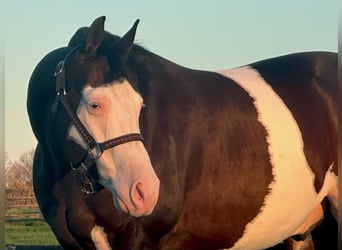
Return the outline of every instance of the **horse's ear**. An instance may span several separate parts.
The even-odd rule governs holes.
[[[84,52],[87,59],[92,57],[96,55],[97,50],[101,44],[103,39],[104,33],[104,28],[105,16],[102,16],[94,20],[90,27],[86,37],[85,51]]]
[[[129,31],[120,39],[118,43],[118,47],[120,52],[121,59],[124,63],[127,61],[128,57],[129,54],[133,45],[134,40],[136,32],[137,27],[139,22],[139,19],[137,19]]]

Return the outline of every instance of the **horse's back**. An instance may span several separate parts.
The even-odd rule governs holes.
[[[238,82],[254,81],[257,78],[266,85],[275,96],[285,105],[285,109],[288,109],[294,121],[299,128],[299,132],[303,139],[304,152],[310,166],[315,174],[315,185],[317,192],[322,187],[325,174],[329,167],[333,165],[333,170],[337,175],[337,92],[337,54],[328,52],[306,52],[277,57],[254,63],[248,66],[243,70],[228,70],[224,72],[228,77],[232,77]],[[278,113],[275,106],[270,102],[269,104],[273,117],[280,117],[282,113]],[[264,99],[270,98],[264,92],[260,94],[259,98]],[[285,126],[282,132],[286,132]],[[253,71],[250,76],[246,75]]]
[[[337,67],[338,63],[337,54],[329,52],[309,52],[280,57],[252,65],[271,86],[290,110],[299,127],[303,137],[305,155],[316,177],[315,181],[315,185],[317,192],[323,184],[323,179],[328,168],[332,166],[333,171],[337,174],[337,137],[338,123],[337,119],[338,71]]]

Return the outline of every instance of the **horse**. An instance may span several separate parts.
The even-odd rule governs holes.
[[[44,56],[35,68],[29,81],[27,100],[27,109],[32,130],[38,142],[33,163],[34,190],[41,211],[63,249],[218,249],[247,250],[269,248],[291,237],[307,235],[323,218],[325,213],[337,214],[337,54],[330,52],[302,52],[270,58],[233,69],[212,72],[187,68],[161,57],[133,43],[139,20],[121,38],[104,30],[105,17],[98,17],[90,26],[78,29],[66,47],[57,48]]]

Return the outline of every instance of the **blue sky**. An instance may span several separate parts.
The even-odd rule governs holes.
[[[29,1],[12,0],[5,3],[5,64],[5,148],[11,159],[16,159],[23,153],[33,148],[36,142],[31,131],[26,112],[26,94],[28,81],[33,70],[41,58],[51,50],[66,45],[72,35],[79,27],[88,26],[97,17],[103,15],[107,17],[105,27],[110,32],[120,35],[126,32],[138,17],[140,21],[135,41],[148,49],[172,61],[192,68],[212,70],[230,68],[250,63],[254,61],[293,52],[317,50],[337,51],[338,41],[338,10],[337,1],[325,0],[278,1],[274,0],[234,0],[200,1],[196,0],[152,1],[116,1],[112,0],[96,1],[69,1],[65,0],[55,1],[45,1],[41,0]]]

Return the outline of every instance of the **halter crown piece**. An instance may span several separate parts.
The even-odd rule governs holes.
[[[81,191],[87,194],[92,194],[98,192],[100,186],[94,178],[88,174],[88,170],[92,165],[96,166],[95,161],[100,158],[104,150],[106,150],[122,144],[134,141],[144,141],[143,136],[138,133],[132,133],[113,138],[103,142],[98,143],[92,136],[84,126],[75,113],[72,109],[67,98],[67,94],[65,80],[65,66],[68,60],[73,53],[75,53],[80,46],[75,47],[65,56],[63,60],[58,63],[55,69],[54,75],[56,79],[56,101],[52,108],[54,112],[58,103],[61,103],[69,117],[86,143],[87,147],[87,153],[83,161],[79,165],[78,167],[74,167],[74,165],[70,163],[71,169],[76,172],[80,179],[81,185]]]

